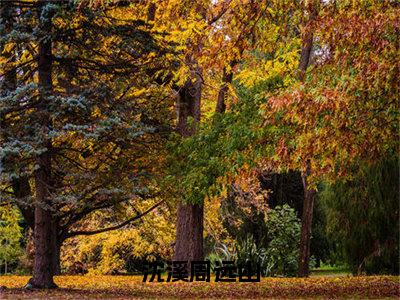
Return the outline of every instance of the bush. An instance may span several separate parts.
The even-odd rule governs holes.
[[[19,225],[18,222],[20,218],[20,215],[18,210],[10,205],[8,206],[0,207],[0,275],[3,270],[5,274],[15,270],[17,266],[19,257],[22,255],[22,250],[20,245],[20,241],[22,237],[22,229]]]
[[[274,209],[269,210],[267,216],[266,225],[267,229],[266,236],[265,262],[264,266],[266,275],[271,276],[293,276],[297,273],[298,265],[298,253],[300,234],[300,220],[297,218],[295,210],[286,205],[278,206]]]
[[[226,245],[218,246],[208,257],[214,266],[215,261],[230,260],[237,260],[238,263],[243,263],[250,262],[254,265],[259,263],[261,267],[262,276],[295,276],[298,268],[298,250],[300,235],[300,221],[297,217],[294,209],[287,205],[278,206],[274,209],[269,209],[265,217],[264,223],[259,225],[265,229],[259,243],[258,244],[253,235],[249,233],[243,237],[241,235],[237,237],[235,250],[229,250]]]

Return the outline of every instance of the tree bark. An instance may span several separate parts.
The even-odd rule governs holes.
[[[299,250],[299,264],[298,277],[307,277],[309,274],[310,243],[311,237],[311,233],[313,214],[313,210],[316,192],[316,189],[310,189],[307,180],[310,172],[302,173],[302,179],[304,191],[304,197],[302,218],[301,233],[300,245]]]
[[[222,81],[223,81],[218,94],[217,103],[215,111],[217,113],[224,113],[226,109],[226,99],[228,92],[229,88],[228,84],[232,83],[233,75],[233,74],[232,70],[228,71],[226,70],[228,69],[224,68]],[[235,63],[231,63],[231,67],[233,67]]]
[[[36,178],[37,192],[37,199],[42,202],[36,204],[35,213],[35,226],[34,237],[35,253],[34,270],[32,279],[30,282],[34,288],[53,288],[57,287],[53,281],[54,269],[53,265],[55,253],[54,253],[56,241],[56,227],[51,210],[45,207],[47,201],[41,201],[48,195],[47,188],[43,183],[39,183],[39,181],[46,180],[43,169],[37,172]],[[43,168],[43,163],[40,167]]]
[[[53,243],[53,247],[52,262],[53,275],[61,275],[61,260],[60,262],[61,248],[62,242],[57,239],[54,239]]]
[[[178,206],[176,228],[176,240],[173,259],[177,261],[181,260],[186,261],[201,260],[204,258],[203,243],[203,232],[204,204],[186,204],[181,202]],[[177,103],[177,131],[184,137],[188,137],[195,133],[197,124],[200,120],[200,114],[201,94],[202,82],[200,74],[201,70],[197,66],[192,73],[193,82],[189,79],[179,92]],[[188,122],[191,117],[193,122]]]
[[[302,40],[302,44],[303,44],[300,57],[299,68],[298,66],[299,73],[299,77],[301,81],[304,81],[306,71],[308,67],[310,61],[313,44],[313,33],[311,32],[306,32]]]
[[[28,198],[27,197],[31,196],[31,189],[29,181],[29,179],[27,176],[23,176],[13,180],[12,183],[13,193],[15,197],[17,200],[17,205],[24,219],[28,225],[33,231],[34,227],[34,208],[30,205],[22,203],[23,202],[27,202],[23,200]]]
[[[204,258],[203,243],[203,228],[204,204],[186,204],[180,203],[178,207],[177,218],[177,234],[174,255],[173,259],[177,261],[180,260],[186,261],[201,260]]]
[[[194,134],[196,130],[196,126],[200,119],[200,109],[201,99],[202,81],[200,75],[201,70],[197,67],[192,73],[192,77],[194,78],[194,83],[189,79],[182,88],[178,91],[177,108],[177,131],[184,137],[188,137]],[[193,122],[189,122],[189,118],[191,118]]]
[[[44,136],[44,141],[42,145],[46,150],[38,156],[36,161],[38,168],[35,172],[36,199],[35,206],[35,225],[34,234],[35,258],[33,276],[30,283],[33,288],[44,288],[48,289],[57,287],[53,280],[54,270],[53,265],[57,240],[57,224],[52,211],[51,200],[51,194],[53,190],[52,165],[52,140],[45,136],[51,125],[50,115],[47,111],[48,101],[48,97],[51,92],[53,87],[52,78],[52,51],[51,30],[52,25],[51,16],[47,16],[43,21],[41,15],[42,9],[46,5],[46,1],[42,0],[38,12],[38,17],[40,21],[41,37],[39,43],[38,67],[39,95],[41,104],[38,116]]]
[[[317,4],[318,0],[314,1],[310,1],[306,9],[309,15],[307,22],[305,23],[306,31],[302,33],[302,46],[299,64],[298,66],[299,76],[300,81],[304,82],[305,74],[309,65],[312,52],[313,44],[313,33],[310,29],[310,25],[314,22],[318,15],[318,9]]]

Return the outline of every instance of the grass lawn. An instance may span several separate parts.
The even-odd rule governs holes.
[[[158,299],[185,298],[203,299],[208,298],[256,298],[263,299],[268,298],[277,299],[288,298],[341,299],[345,298],[352,299],[378,298],[399,299],[400,295],[400,286],[399,277],[391,276],[372,276],[358,277],[342,276],[338,277],[326,276],[311,277],[306,279],[292,278],[264,278],[258,283],[217,283],[213,282],[207,283],[200,282],[184,283],[142,283],[142,276],[58,276],[55,280],[60,288],[55,290],[47,291],[29,291],[22,288],[30,277],[24,276],[0,276],[0,299],[109,299],[160,298]]]
[[[331,266],[322,266],[322,267],[315,269],[311,270],[311,276],[314,277],[324,276],[325,277],[332,277],[347,276],[351,276],[351,273],[349,269],[344,266],[343,267]]]

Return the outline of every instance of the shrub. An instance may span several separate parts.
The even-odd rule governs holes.
[[[293,276],[297,273],[298,263],[298,247],[300,236],[300,221],[297,217],[294,209],[287,205],[282,206],[278,206],[274,209],[269,209],[266,215],[263,224],[259,224],[265,229],[259,243],[258,244],[253,235],[249,233],[243,237],[238,236],[236,242],[235,249],[231,250],[225,245],[221,245],[215,248],[213,252],[208,257],[214,267],[215,261],[230,260],[235,260],[239,263],[245,264],[247,262],[251,262],[253,266],[259,262],[263,276]]]
[[[0,207],[0,274],[3,269],[5,274],[13,270],[16,266],[19,258],[22,254],[22,250],[20,245],[20,241],[22,237],[22,230],[18,223],[20,216],[19,211],[15,207],[9,206]]]
[[[265,236],[266,238],[265,260],[265,264],[264,266],[266,275],[271,276],[293,276],[297,273],[298,263],[298,253],[300,234],[300,220],[297,218],[295,210],[286,205],[278,206],[274,209],[269,210],[266,219],[266,223],[267,231]]]

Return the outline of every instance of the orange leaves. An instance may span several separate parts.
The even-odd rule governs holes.
[[[281,157],[281,159],[286,160],[288,155],[288,150],[284,139],[282,138],[281,138],[277,147],[276,152],[279,157]]]
[[[335,10],[329,10],[327,4],[312,26],[314,37],[314,63],[310,68],[308,76],[303,84],[297,83],[283,91],[270,95],[268,103],[263,105],[262,110],[265,121],[263,125],[271,125],[284,128],[281,140],[275,149],[282,165],[289,167],[301,169],[305,160],[311,160],[314,176],[345,176],[350,165],[359,159],[372,161],[393,152],[398,146],[398,98],[399,90],[398,77],[399,63],[398,38],[400,9],[386,2],[366,1],[356,4],[338,4]]]

